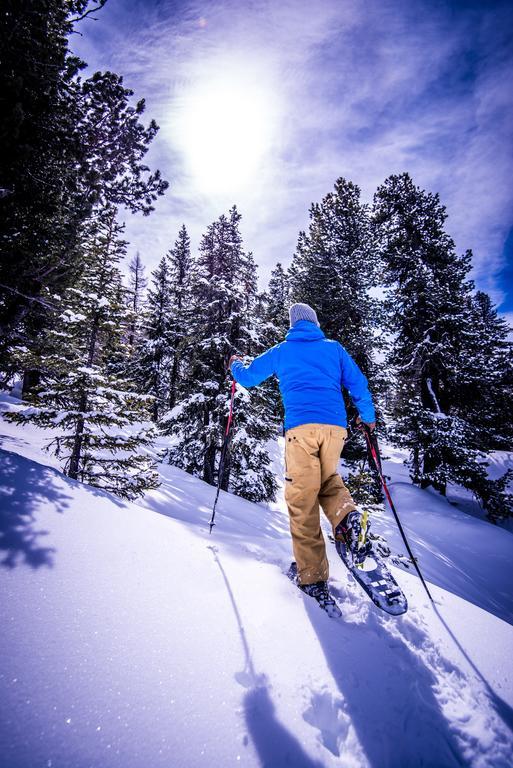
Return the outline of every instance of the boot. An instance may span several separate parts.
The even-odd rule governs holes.
[[[295,562],[292,562],[288,574],[288,575],[305,594],[314,598],[318,603],[322,609],[326,611],[331,618],[339,618],[342,614],[336,602],[329,592],[327,581],[319,581],[312,584],[305,585],[301,585],[298,580],[297,571],[297,566]]]
[[[361,510],[355,509],[350,512],[337,526],[334,531],[336,540],[343,541],[346,546],[347,552],[350,559],[354,565],[361,564],[370,552],[371,546],[371,542],[366,539],[370,524],[367,520],[367,527],[364,533],[365,541],[361,542],[362,532],[362,524],[363,514]]]

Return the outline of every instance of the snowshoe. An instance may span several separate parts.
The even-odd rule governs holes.
[[[349,558],[345,542],[339,540],[335,540],[336,549],[341,559],[353,576],[377,607],[392,615],[400,615],[406,612],[408,607],[407,599],[392,574],[376,552],[372,551],[372,543],[368,542],[370,549],[366,548],[366,555],[364,560],[356,564]]]

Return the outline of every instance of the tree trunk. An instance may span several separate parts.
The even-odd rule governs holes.
[[[176,351],[173,355],[173,361],[172,365],[170,385],[169,396],[169,406],[171,410],[176,404],[176,386],[177,382],[178,364],[177,355]]]
[[[70,459],[69,468],[67,473],[70,478],[77,480],[79,473],[83,439],[84,435],[84,421],[81,416],[77,421],[77,422],[72,453]]]
[[[160,411],[159,399],[160,389],[160,382],[161,358],[154,358],[155,367],[152,379],[152,386],[150,389],[150,393],[152,393],[155,399],[154,399],[151,411],[152,411],[152,420],[156,423],[158,423]]]
[[[41,377],[41,372],[37,369],[24,370],[22,389],[22,398],[25,399],[30,393],[32,389],[39,385]]]
[[[76,480],[78,479],[83,446],[85,421],[83,416],[79,416],[76,424],[73,448],[69,463],[68,476]],[[93,319],[89,344],[87,363],[88,367],[92,366],[94,361],[98,331],[98,316],[96,315]],[[83,391],[79,400],[79,410],[83,413],[86,411],[88,402],[87,393]]]
[[[436,460],[429,452],[425,452],[423,459],[423,474],[430,476],[436,471],[438,465]],[[424,477],[421,481],[421,488],[425,489],[430,485],[442,495],[446,497],[446,482],[435,482]]]
[[[215,466],[216,448],[215,443],[210,443],[205,445],[205,449],[203,459],[203,480],[211,485],[215,485]],[[207,408],[203,408],[203,423],[206,436],[209,423],[209,414]]]

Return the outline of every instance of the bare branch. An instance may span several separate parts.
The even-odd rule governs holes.
[[[46,308],[52,310],[56,310],[56,306],[38,297],[32,296],[27,295],[11,287],[4,284],[0,283],[0,287],[12,293],[14,293],[31,302],[39,303]]]
[[[71,18],[69,23],[74,24],[90,16],[97,11],[102,9],[105,4],[106,4],[107,0],[98,0],[98,5],[95,6],[87,10],[81,15],[77,17]],[[96,17],[92,17],[93,20],[98,20]]]

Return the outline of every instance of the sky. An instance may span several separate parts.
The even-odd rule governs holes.
[[[219,2],[174,2],[167,0],[110,0],[92,19],[84,20],[70,42],[73,50],[88,62],[89,70],[110,69],[124,75],[125,85],[147,101],[146,118],[155,118],[161,129],[147,156],[148,165],[161,170],[171,187],[149,218],[127,214],[127,238],[151,270],[173,243],[182,223],[186,224],[195,248],[209,223],[236,204],[243,217],[241,226],[246,248],[254,252],[263,286],[276,262],[290,264],[299,231],[308,227],[310,205],[328,193],[340,175],[360,185],[363,200],[370,203],[375,190],[390,174],[408,171],[418,186],[438,194],[448,213],[447,227],[460,253],[471,247],[474,254],[473,276],[479,288],[489,292],[502,311],[513,322],[513,3],[424,0],[230,0]]]

